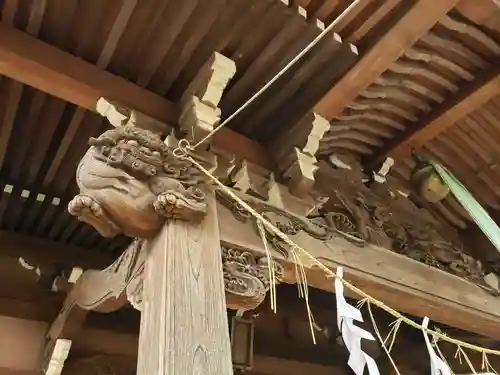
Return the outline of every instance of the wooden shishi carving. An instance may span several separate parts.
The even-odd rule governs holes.
[[[114,263],[102,271],[87,270],[73,287],[65,308],[66,312],[76,305],[82,309],[109,312],[117,309],[128,303],[140,310],[142,305],[143,273],[148,254],[146,241],[158,232],[167,219],[182,219],[194,221],[202,219],[207,209],[204,193],[200,186],[205,182],[202,174],[188,162],[177,158],[157,134],[145,129],[126,125],[107,131],[97,138],[90,138],[90,147],[79,164],[76,175],[80,193],[69,204],[68,209],[70,213],[92,226],[103,236],[112,237],[121,233],[136,239]],[[262,259],[256,259],[251,253],[222,247],[222,261],[228,307],[247,310],[256,308],[264,299],[269,288],[268,267]],[[282,267],[275,264],[276,283],[282,279],[283,272]]]
[[[112,237],[120,233],[133,237],[147,238],[155,234],[167,218],[177,218],[195,220],[202,218],[206,209],[203,191],[198,187],[202,181],[202,175],[188,162],[177,159],[156,133],[132,126],[121,126],[107,131],[97,138],[90,138],[90,147],[80,162],[75,175],[80,192],[69,204],[68,209],[71,214],[91,225],[104,237]]]

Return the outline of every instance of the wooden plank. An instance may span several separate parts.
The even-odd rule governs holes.
[[[7,148],[14,125],[16,116],[23,92],[23,85],[19,82],[8,80],[6,90],[7,98],[3,98],[4,108],[3,107],[0,131],[0,168],[3,164],[7,153]],[[35,2],[32,7],[26,31],[33,36],[37,36],[40,30],[43,17],[47,2],[46,0]],[[18,1],[7,1],[2,11],[2,22],[10,26],[14,25],[14,19],[18,9]]]
[[[226,311],[225,296],[215,197],[212,193],[208,200],[208,213],[200,224],[179,220],[169,220],[157,236],[145,244],[149,255],[145,265],[144,276],[144,285],[137,371],[138,375],[156,374],[160,375],[175,374],[186,374],[229,375],[233,373],[231,362],[231,352]]]
[[[316,104],[314,111],[329,120],[341,114],[342,110],[352,103],[357,96],[371,84],[395,61],[414,43],[431,28],[449,11],[454,7],[458,0],[445,0],[437,2],[433,0],[418,0],[399,20],[390,31],[383,35],[373,47],[365,53],[354,67]]]
[[[500,313],[500,299],[489,294],[474,284],[455,276],[385,249],[371,245],[361,248],[341,239],[336,239],[326,242],[315,239],[302,232],[291,238],[333,270],[338,266],[343,266],[346,279],[367,293],[399,311],[421,317],[426,316],[435,321],[494,338],[500,338],[500,328],[498,324]],[[244,223],[236,219],[231,211],[219,204],[219,224],[221,241],[229,246],[248,249],[265,257],[261,240],[251,223]],[[309,285],[327,291],[333,291],[332,279],[325,277],[324,272],[310,265],[306,269]],[[295,265],[290,261],[283,261],[286,282],[295,283]]]
[[[496,67],[486,71],[479,77],[475,80],[466,84],[453,96],[443,102],[440,106],[429,112],[426,116],[403,132],[390,143],[370,159],[374,165],[384,160],[388,155],[397,158],[404,158],[410,154],[412,148],[416,149],[419,148],[438,135],[455,124],[459,120],[485,104],[492,98],[500,93],[500,67]]]
[[[105,70],[110,63],[118,43],[126,28],[134,10],[137,4],[137,0],[125,0],[121,6],[117,14],[107,38],[106,42],[103,47],[99,56],[96,66],[101,69]],[[81,108],[77,108],[66,130],[48,171],[44,178],[43,183],[46,187],[53,181],[60,166],[65,158],[67,152],[76,134],[78,129],[81,125],[85,114],[85,109]]]
[[[490,19],[493,24],[500,14],[500,8],[498,0],[485,0],[481,1],[467,0],[461,0],[457,5],[456,9],[466,17],[475,23],[480,25],[484,25],[490,21]]]
[[[0,23],[0,73],[15,80],[34,87],[49,94],[73,103],[85,109],[96,112],[96,102],[101,97],[106,97],[170,125],[176,125],[179,117],[179,110],[175,104],[164,98],[82,60],[2,23]],[[270,169],[270,163],[265,150],[257,143],[226,128],[217,133],[213,143],[218,147],[224,149],[263,167]]]
[[[23,256],[29,264],[50,265],[58,265],[69,268],[76,266],[87,268],[102,268],[108,265],[114,260],[107,255],[98,253],[80,248],[74,246],[40,238],[32,237],[2,230],[0,233],[0,251],[3,256],[18,258]]]

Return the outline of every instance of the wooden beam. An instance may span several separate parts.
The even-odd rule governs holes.
[[[0,230],[0,251],[3,256],[18,258],[23,257],[29,264],[43,266],[57,265],[64,268],[71,268],[75,266],[86,268],[96,268],[100,269],[110,264],[114,259],[105,254],[101,254],[71,245],[59,243],[55,241],[32,237],[3,230]]]
[[[381,74],[424,34],[430,29],[448,12],[454,7],[458,0],[417,0],[413,6],[408,10],[386,34],[381,37],[375,45],[364,54],[353,68],[316,104],[314,111],[329,120],[341,114],[342,110],[348,106],[358,95],[362,91],[375,81]]]
[[[500,93],[500,68],[497,66],[486,71],[477,79],[464,85],[456,94],[446,100],[438,107],[431,111],[418,122],[409,126],[406,131],[399,135],[392,141],[375,155],[370,155],[370,162],[373,166],[383,161],[388,156],[401,159],[410,155],[412,148],[417,149],[449,128],[462,118],[468,115],[485,104],[496,95]]]
[[[500,8],[498,0],[485,0],[481,1],[469,0],[462,0],[456,5],[456,10],[475,23],[481,25],[483,25],[489,22],[493,22],[497,19],[500,14]]]
[[[435,321],[493,338],[500,339],[500,328],[497,323],[500,316],[500,298],[492,296],[474,284],[460,278],[384,249],[369,245],[361,249],[341,239],[336,239],[326,242],[317,240],[302,232],[293,239],[333,270],[338,264],[345,268],[346,279],[352,282],[366,292],[399,311],[422,317],[427,315]],[[39,249],[53,262],[78,263],[90,256],[92,252],[52,242],[0,232],[0,243],[5,246],[0,251],[19,256],[22,250],[32,253]],[[251,222],[240,222],[229,209],[219,203],[217,207],[221,242],[231,247],[249,250],[260,256],[266,255],[260,238]],[[327,291],[333,291],[332,279],[327,279],[322,272],[312,266],[306,267],[309,285]],[[289,260],[282,260],[285,270],[285,282],[295,283],[293,263]]]
[[[500,298],[490,295],[476,285],[458,277],[385,249],[371,245],[360,248],[340,238],[324,241],[316,239],[302,231],[291,237],[325,265],[333,270],[338,266],[344,267],[344,278],[367,293],[399,311],[419,317],[427,316],[432,320],[493,338],[500,338],[500,328],[497,323],[500,316]],[[223,205],[219,205],[219,224],[221,241],[229,246],[246,249],[265,256],[261,238],[255,230],[251,222],[243,222],[235,217],[234,213]],[[327,291],[334,291],[332,279],[326,277],[325,273],[303,259],[308,279],[308,285]],[[285,271],[284,280],[289,283],[295,283],[295,266],[291,260],[282,260]],[[286,226],[286,219],[279,224]]]
[[[178,126],[179,110],[175,104],[122,78],[100,69],[96,66],[41,41],[0,22],[0,73],[13,79],[89,110],[95,112],[97,100],[101,97],[105,97],[134,109],[166,124]],[[257,143],[229,129],[225,128],[218,133],[213,142],[215,146],[233,153],[238,157],[246,159],[271,170],[270,163],[264,148]]]
[[[41,364],[39,355],[45,344],[45,333],[48,327],[48,323],[15,318],[4,317],[0,316],[0,329],[2,333],[0,337],[0,370],[3,375],[3,368],[8,369],[13,374],[36,374]],[[86,354],[91,355],[98,353],[109,355],[137,358],[138,335],[134,333],[125,333],[87,327],[76,336],[73,341],[72,349],[81,356]],[[271,357],[259,353],[254,358],[255,369],[260,374],[285,374],[278,369],[288,369],[286,375],[296,375],[308,372],[318,374],[340,374],[339,369],[335,367]]]

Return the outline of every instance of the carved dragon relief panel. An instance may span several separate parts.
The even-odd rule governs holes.
[[[251,197],[243,199],[265,218],[274,224],[287,235],[295,236],[301,233],[323,241],[328,241],[336,237],[342,238],[361,248],[368,244],[383,247],[471,281],[491,293],[497,295],[498,291],[494,290],[484,281],[485,273],[481,262],[464,253],[462,242],[456,233],[443,230],[427,210],[418,208],[407,196],[400,191],[401,187],[392,179],[383,184],[370,181],[368,177],[360,173],[360,165],[351,169],[333,172],[333,180],[329,181],[329,200],[311,217],[299,217]],[[221,193],[217,193],[217,200],[229,209],[238,220],[255,222],[242,208],[230,201]],[[286,259],[291,256],[287,244],[268,231],[267,238],[273,249]]]

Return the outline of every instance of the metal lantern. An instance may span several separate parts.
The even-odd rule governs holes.
[[[254,323],[253,319],[246,319],[237,315],[232,318],[231,327],[231,341],[232,361],[233,369],[240,372],[244,372],[252,369],[253,361],[253,351],[254,329]]]

